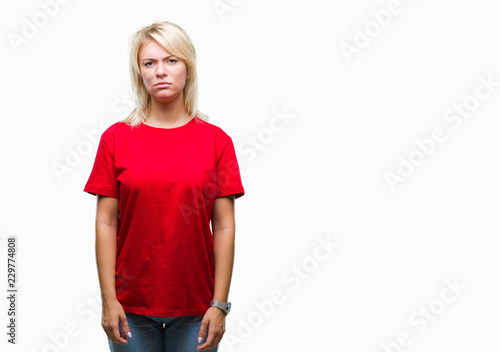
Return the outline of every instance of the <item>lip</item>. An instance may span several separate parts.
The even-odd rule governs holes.
[[[167,82],[160,82],[155,85],[156,86],[167,86],[172,84],[168,82]]]

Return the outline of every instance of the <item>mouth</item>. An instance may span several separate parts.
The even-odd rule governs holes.
[[[167,86],[172,84],[168,82],[161,82],[159,83],[158,83],[154,86]]]

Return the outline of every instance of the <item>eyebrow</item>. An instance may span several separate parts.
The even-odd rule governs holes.
[[[151,58],[145,58],[143,59],[142,60],[142,61],[149,60],[155,61],[157,59]],[[171,58],[169,57],[174,57],[174,55],[169,55],[169,56],[162,58],[164,59]]]

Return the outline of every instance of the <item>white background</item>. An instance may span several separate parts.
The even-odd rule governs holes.
[[[170,20],[187,30],[198,53],[200,109],[234,139],[246,194],[236,201],[237,247],[230,297],[233,307],[219,351],[427,351],[492,351],[499,348],[499,253],[500,170],[499,163],[500,60],[498,12],[490,0],[318,1],[207,0],[187,1],[70,1],[63,3],[31,1],[3,2],[0,9],[1,37],[2,117],[0,131],[0,234],[0,350],[5,351],[109,351],[106,336],[100,325],[100,297],[95,260],[95,197],[83,192],[98,148],[87,135],[101,136],[101,123],[120,121],[130,110],[131,88],[128,67],[128,39],[135,31],[155,21]],[[7,344],[7,254],[6,237],[17,236],[18,246],[17,346]],[[427,155],[414,142],[429,140],[437,128],[445,139],[427,144]],[[391,188],[386,174],[397,175],[405,162],[407,173]],[[38,23],[37,31],[28,38],[23,32],[27,22]],[[339,244],[329,251],[316,249],[321,241]],[[85,145],[92,148],[78,159],[70,156]],[[468,115],[465,119],[451,111],[461,105]],[[274,121],[278,115],[290,115],[286,123]],[[281,292],[281,300],[270,303],[274,292]],[[349,56],[341,47],[357,47]],[[489,91],[480,80],[493,82]],[[458,289],[446,289],[454,281]]]

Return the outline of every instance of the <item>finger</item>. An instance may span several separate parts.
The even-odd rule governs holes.
[[[218,334],[215,333],[215,329],[213,327],[208,329],[208,336],[207,341],[203,344],[199,346],[201,350],[202,349],[211,349],[215,347],[216,338]]]
[[[129,326],[128,323],[127,318],[125,314],[124,314],[120,316],[120,323],[124,332],[125,335],[129,337],[132,337],[131,331]],[[125,338],[126,340],[126,337]]]
[[[128,341],[120,336],[120,333],[118,323],[116,323],[108,327],[109,332],[108,337],[110,334],[110,338],[112,342],[123,344],[127,344],[129,342]]]
[[[205,338],[208,326],[208,321],[204,320],[202,320],[201,326],[198,335],[198,343],[199,343]]]

